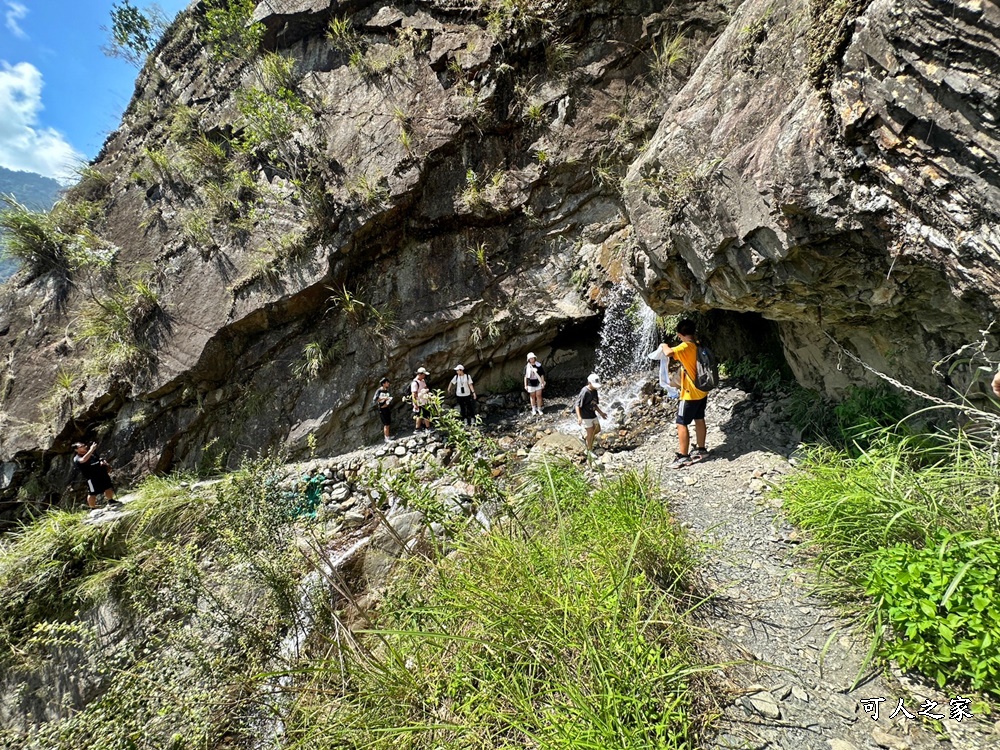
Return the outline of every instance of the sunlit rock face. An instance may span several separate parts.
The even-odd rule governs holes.
[[[214,36],[198,3],[177,20],[140,75],[132,104],[72,200],[95,204],[86,225],[112,260],[110,267],[20,275],[0,294],[0,352],[6,359],[0,448],[6,497],[12,498],[28,476],[44,476],[39,493],[56,496],[69,478],[68,443],[79,438],[99,439],[124,479],[152,471],[233,466],[245,454],[280,445],[297,455],[348,449],[381,433],[369,401],[383,374],[401,395],[418,365],[429,368],[431,386],[443,388],[460,361],[484,391],[517,387],[526,351],[533,350],[549,365],[550,379],[577,380],[591,368],[604,287],[630,273],[631,231],[622,196],[622,177],[658,124],[663,111],[724,27],[735,2],[535,2],[512,14],[510,3],[285,1],[258,4],[251,35]],[[93,323],[110,317],[114,331],[89,335]],[[664,46],[676,39],[684,49],[659,63]]]
[[[830,3],[747,0],[671,104],[647,150],[630,168],[626,199],[639,247],[636,276],[654,308],[667,311],[686,308],[756,311],[778,323],[790,364],[802,382],[835,391],[859,379],[860,370],[838,352],[832,337],[872,365],[923,388],[941,392],[946,382],[931,365],[969,344],[976,344],[995,317],[1000,296],[997,259],[1000,243],[997,104],[1000,79],[1000,10],[994,3],[884,0]],[[968,368],[951,373],[956,385],[971,374]],[[984,340],[987,353],[997,351],[992,333]]]

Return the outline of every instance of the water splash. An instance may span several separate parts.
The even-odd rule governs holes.
[[[616,430],[639,400],[643,386],[655,365],[647,356],[661,341],[656,314],[645,302],[634,289],[624,284],[619,284],[610,293],[600,334],[600,342],[596,355],[596,371],[604,383],[600,391],[601,408],[608,413],[608,419],[602,421],[602,430]],[[574,416],[555,425],[559,431],[576,435],[581,431]]]
[[[645,357],[660,341],[656,314],[645,302],[634,289],[620,283],[610,293],[600,334],[600,342],[597,352],[597,372],[603,379],[616,379],[650,369],[650,361]]]

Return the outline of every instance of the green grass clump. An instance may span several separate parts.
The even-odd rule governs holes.
[[[909,412],[908,403],[897,392],[885,386],[851,386],[839,402],[835,402],[809,389],[797,388],[792,393],[786,412],[793,426],[801,431],[803,439],[845,450],[854,455],[867,449],[875,438],[884,434],[885,428],[892,428],[901,433],[909,431],[900,423]]]
[[[302,671],[295,707],[285,725],[294,747],[445,748],[579,747],[695,748],[702,720],[694,706],[701,679],[683,616],[691,561],[681,529],[671,519],[647,477],[631,473],[595,489],[577,468],[547,465],[532,472],[519,493],[517,519],[496,523],[489,532],[465,535],[455,553],[397,582],[381,607],[377,623],[356,641],[333,649],[322,667]]]
[[[260,725],[258,686],[284,632],[294,620],[295,592],[301,569],[291,530],[296,499],[277,487],[278,459],[267,456],[250,461],[215,487],[193,490],[187,477],[148,479],[137,489],[122,518],[99,526],[85,523],[85,512],[50,511],[7,539],[0,553],[0,675],[13,683],[43,684],[54,664],[73,663],[73,675],[91,694],[56,717],[29,729],[0,731],[0,747],[61,750],[90,746],[111,750],[211,747]]]
[[[108,267],[117,253],[117,248],[98,237],[92,230],[103,209],[100,202],[80,200],[74,202],[63,200],[56,203],[50,211],[34,211],[17,202],[13,197],[0,195],[0,235],[0,254],[17,259],[33,277],[55,271],[67,276],[72,271],[87,267],[102,269]]]
[[[778,355],[766,353],[760,353],[724,363],[721,368],[723,377],[737,379],[741,386],[754,393],[767,393],[777,391],[781,386],[793,383],[793,376],[786,362]]]
[[[981,615],[985,610],[998,611],[996,553],[1000,541],[1000,478],[992,449],[960,433],[953,435],[904,435],[890,428],[868,433],[869,448],[854,454],[825,447],[815,448],[805,463],[804,471],[789,478],[779,489],[790,520],[811,532],[824,592],[872,627],[880,653],[939,681],[954,681],[999,694],[995,639],[998,635],[996,618]]]
[[[119,280],[107,286],[107,293],[101,297],[95,296],[82,311],[79,329],[80,338],[92,346],[91,366],[99,373],[128,380],[137,378],[150,367],[154,358],[153,348],[149,338],[151,327],[163,313],[158,292],[152,282],[146,279]]]

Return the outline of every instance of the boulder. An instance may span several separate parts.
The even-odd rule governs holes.
[[[586,446],[580,438],[558,432],[545,436],[534,445],[528,454],[528,460],[534,462],[549,460],[553,458],[560,459],[568,459],[573,461],[582,460],[586,454]]]

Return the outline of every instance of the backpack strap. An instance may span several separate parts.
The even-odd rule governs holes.
[[[693,388],[696,378],[688,370],[686,366],[683,361],[682,362],[678,356],[677,361],[681,364],[681,368],[683,372],[683,375],[687,377]],[[694,342],[693,346],[695,347],[696,362],[697,364],[697,358],[698,344]],[[682,390],[683,388],[683,380],[682,382]]]

